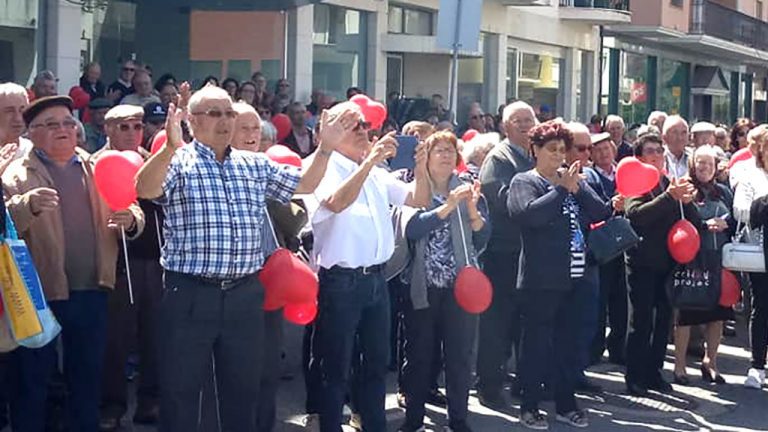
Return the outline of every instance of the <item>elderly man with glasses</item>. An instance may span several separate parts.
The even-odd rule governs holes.
[[[65,363],[64,373],[68,389],[68,430],[90,432],[98,431],[102,367],[107,337],[107,312],[108,292],[115,287],[119,237],[123,228],[129,238],[134,238],[142,232],[144,224],[143,214],[136,204],[124,211],[112,212],[98,194],[93,181],[93,166],[85,151],[77,147],[77,122],[72,113],[73,101],[64,95],[38,99],[25,110],[23,115],[34,149],[21,159],[14,162],[3,175],[6,202],[20,236],[27,242],[51,309],[61,324]],[[11,409],[13,431],[44,431],[48,383],[57,363],[56,341],[38,349],[18,348],[12,355],[15,371]]]
[[[162,205],[166,218],[164,224],[164,244],[160,261],[164,269],[165,294],[159,305],[160,350],[161,430],[168,432],[185,432],[197,429],[200,390],[212,360],[216,373],[222,429],[236,431],[254,431],[264,350],[275,348],[265,346],[263,309],[264,289],[256,276],[264,264],[262,227],[264,223],[268,199],[285,204],[297,193],[312,193],[322,179],[333,149],[359,124],[360,114],[348,109],[329,121],[324,115],[320,145],[311,163],[300,173],[297,169],[278,165],[262,154],[234,149],[231,145],[238,115],[229,96],[223,89],[208,85],[191,96],[188,105],[190,124],[196,140],[182,148],[181,111],[171,105],[166,126],[168,141],[142,168],[137,177],[137,191],[140,198],[153,199]]]

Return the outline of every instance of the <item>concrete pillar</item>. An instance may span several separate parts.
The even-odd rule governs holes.
[[[313,82],[313,34],[314,8],[311,4],[293,9],[288,12],[287,51],[287,77],[293,86],[295,100],[309,103]]]
[[[569,121],[577,118],[577,98],[576,85],[579,81],[579,70],[577,66],[578,56],[580,55],[579,50],[571,47],[566,49],[564,61],[563,60],[564,70],[559,74],[564,81],[562,87],[564,90],[558,99],[562,100],[562,108],[558,110],[557,114],[562,115],[565,120]]]
[[[382,47],[382,36],[388,33],[388,12],[386,3],[380,2],[375,12],[369,12],[367,20],[368,25],[366,49],[367,55],[366,82],[366,89],[369,96],[382,101],[386,100],[387,66],[387,54]]]
[[[46,33],[45,69],[51,70],[59,77],[58,89],[60,94],[67,94],[70,88],[78,83],[81,74],[80,61],[81,8],[81,7],[63,0],[47,0],[46,5],[47,9],[46,14],[47,21],[44,26],[40,26]]]
[[[506,83],[507,63],[506,59],[507,41],[506,35],[498,34],[490,34],[486,33],[485,38],[486,48],[485,57],[484,84],[483,98],[486,112],[496,114],[499,105],[505,103],[506,99]]]

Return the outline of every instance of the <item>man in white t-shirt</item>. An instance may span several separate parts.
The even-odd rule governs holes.
[[[396,154],[398,144],[390,133],[371,147],[367,137],[370,125],[361,119],[353,136],[340,144],[330,158],[325,176],[314,193],[321,205],[312,217],[315,261],[319,268],[319,312],[314,343],[318,345],[323,379],[320,413],[321,432],[338,432],[342,421],[342,412],[356,335],[362,356],[362,370],[359,382],[357,407],[366,430],[372,432],[386,432],[385,403],[385,381],[389,352],[390,308],[387,287],[383,272],[385,264],[394,251],[394,236],[389,209],[390,205],[426,206],[431,198],[426,169],[426,153],[422,147],[417,148],[414,186],[403,184],[377,165]],[[355,104],[345,102],[331,109],[331,117],[348,108],[359,110]]]

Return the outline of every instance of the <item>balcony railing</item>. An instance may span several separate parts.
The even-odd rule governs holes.
[[[710,36],[758,49],[768,51],[768,23],[761,20],[720,5],[709,0],[692,0],[690,33]]]
[[[567,7],[589,8],[598,9],[606,9],[624,11],[629,11],[630,9],[629,0],[560,0],[560,7]]]

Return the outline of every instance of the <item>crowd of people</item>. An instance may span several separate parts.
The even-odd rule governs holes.
[[[676,264],[667,248],[667,232],[682,216],[700,231],[702,249],[717,255],[742,226],[759,238],[768,222],[768,127],[741,118],[729,129],[656,111],[630,132],[617,114],[585,124],[552,119],[550,110],[515,100],[490,116],[474,103],[462,128],[453,123],[438,94],[425,118],[373,125],[358,105],[315,90],[309,105],[293,100],[288,79],[279,79],[272,93],[265,75],[256,71],[248,82],[208,77],[197,91],[168,73],[153,81],[152,69],[129,59],[112,85],[104,85],[98,63],[86,65],[79,85],[59,96],[55,74],[41,71],[29,90],[15,83],[0,83],[0,165],[6,210],[1,233],[16,231],[29,247],[48,302],[62,329],[60,339],[35,350],[3,341],[9,352],[0,354],[0,430],[8,423],[14,432],[119,430],[129,404],[126,368],[130,358],[138,358],[137,406],[133,422],[158,425],[162,432],[198,431],[202,401],[214,400],[221,431],[273,431],[282,341],[282,312],[264,309],[265,289],[257,275],[276,248],[286,248],[307,262],[319,277],[318,317],[305,328],[302,358],[306,392],[306,425],[327,432],[340,431],[345,404],[352,409],[350,425],[364,431],[385,432],[386,373],[398,375],[398,402],[406,412],[400,432],[423,430],[426,404],[446,405],[451,432],[472,431],[467,405],[472,387],[482,405],[504,410],[520,399],[520,426],[545,431],[552,420],[580,428],[589,426],[589,417],[576,401],[575,393],[603,391],[584,372],[603,360],[626,367],[626,392],[637,397],[674,390],[662,371],[671,330],[675,345],[674,384],[689,385],[687,352],[704,342],[700,370],[704,381],[724,385],[717,363],[718,346],[734,309],[717,305],[709,310],[674,309],[665,287]],[[111,211],[94,186],[94,165],[108,150],[135,151],[146,159],[135,180],[138,200],[126,210]],[[756,389],[764,385],[768,324],[768,275],[751,272],[742,285],[751,295],[751,362],[744,385]],[[589,251],[591,226],[622,214],[641,238],[638,246],[605,263],[598,263]],[[453,292],[458,274],[467,266],[481,268],[494,287],[491,306],[479,315],[462,308]],[[642,196],[621,197],[616,186],[617,162],[631,156],[659,170],[658,185]],[[394,170],[387,164],[398,152],[399,135],[417,137],[410,167]],[[283,145],[303,159],[301,168],[278,164],[264,154],[274,145]],[[285,114],[291,126],[285,135],[270,119]],[[554,398],[556,412],[548,418],[539,403]],[[128,238],[127,263],[119,252],[121,232]],[[728,159],[744,148],[752,155],[732,164]],[[152,149],[161,130],[167,141]],[[444,373],[445,393],[439,391],[439,376]],[[351,87],[348,98],[363,92]]]

